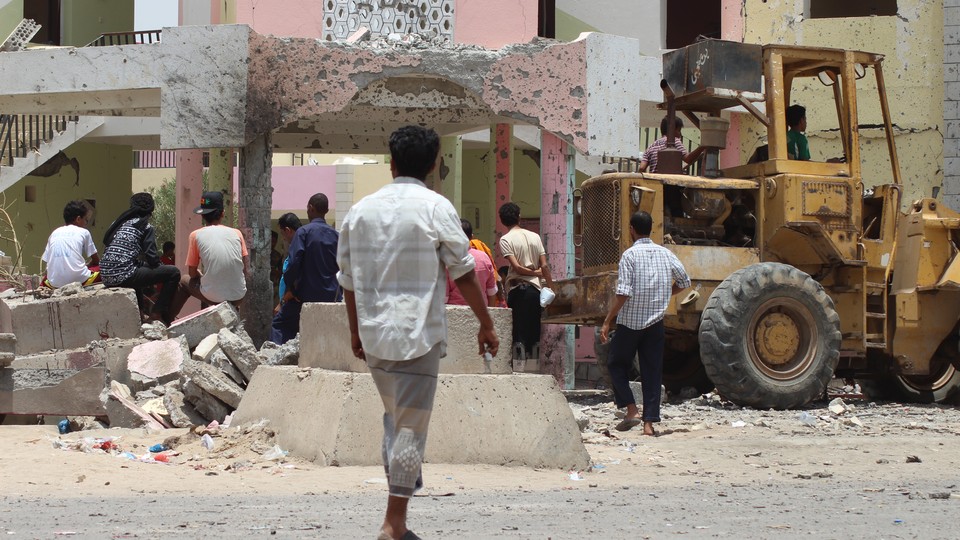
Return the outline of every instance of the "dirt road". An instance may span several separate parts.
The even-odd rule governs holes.
[[[960,519],[960,412],[951,407],[846,402],[843,412],[830,412],[825,401],[806,411],[746,411],[707,397],[664,406],[660,437],[642,437],[638,432],[604,434],[616,422],[609,404],[573,403],[577,415],[590,421],[583,434],[594,463],[588,471],[538,470],[492,466],[425,465],[426,493],[412,502],[411,526],[425,538],[785,538],[957,538]],[[12,538],[112,538],[209,537],[374,538],[386,495],[380,467],[319,467],[293,459],[270,461],[262,458],[271,448],[268,428],[218,435],[214,451],[205,450],[194,436],[182,438],[171,464],[139,462],[99,452],[89,453],[54,448],[55,428],[42,426],[2,426],[0,436],[0,533]],[[136,455],[180,430],[156,434],[113,430],[68,434],[61,439],[74,442],[85,436],[120,436],[119,447]]]

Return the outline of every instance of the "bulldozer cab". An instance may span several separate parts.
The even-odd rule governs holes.
[[[883,56],[878,54],[827,48],[774,45],[763,46],[715,40],[706,40],[664,55],[664,101],[660,108],[686,116],[703,131],[703,119],[693,113],[705,113],[707,118],[718,118],[723,110],[738,109],[747,111],[766,128],[766,144],[758,140],[752,163],[717,170],[709,156],[726,145],[710,133],[703,134],[708,157],[704,165],[704,177],[753,178],[789,173],[852,178],[861,178],[858,88],[863,92],[871,125],[883,127],[890,158],[890,178],[877,178],[877,184],[900,183],[900,174],[882,71]],[[824,103],[823,92],[832,96],[834,111],[812,110],[817,121],[814,130],[836,135],[837,148],[817,149],[812,159],[803,160],[788,153],[787,109],[791,105],[809,98]],[[818,144],[830,139],[824,137]]]

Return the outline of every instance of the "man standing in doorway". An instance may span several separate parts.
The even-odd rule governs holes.
[[[246,293],[246,280],[249,276],[249,255],[242,233],[237,229],[220,224],[224,214],[223,193],[218,191],[204,193],[201,200],[201,205],[193,211],[203,216],[205,226],[190,233],[186,261],[188,275],[182,277],[180,291],[174,307],[174,313],[179,313],[189,294],[199,299],[202,307],[223,302],[229,302],[238,308]]]
[[[615,427],[620,431],[626,431],[643,422],[643,435],[656,435],[652,423],[660,421],[660,402],[663,366],[664,332],[663,318],[671,297],[691,285],[682,263],[671,251],[651,241],[652,219],[649,213],[641,211],[630,216],[630,233],[635,243],[622,254],[619,264],[616,294],[600,331],[602,342],[608,342],[614,318],[617,324],[610,344],[608,365],[617,408],[627,407],[625,418]],[[627,375],[636,354],[639,358],[643,403],[642,417],[637,408]]]
[[[309,200],[307,207],[308,223],[296,230],[289,247],[286,268],[282,276],[286,287],[292,294],[289,301],[285,301],[273,320],[270,340],[278,344],[282,344],[296,336],[299,331],[300,316],[303,302],[334,302],[339,300],[337,276],[338,267],[336,259],[339,233],[324,220],[329,208],[328,197],[322,193],[316,193]]]
[[[435,167],[440,143],[435,130],[410,125],[396,130],[389,139],[393,182],[356,203],[344,217],[338,247],[339,282],[344,291],[353,353],[366,361],[385,407],[383,457],[390,492],[385,517],[378,539],[416,540],[420,538],[406,527],[408,499],[422,486],[421,467],[437,382],[439,362],[446,350],[446,319],[445,314],[446,268],[479,321],[478,352],[496,355],[499,344],[483,293],[475,275],[473,258],[468,252],[468,240],[461,228],[460,220],[451,202],[426,187],[423,181]]]
[[[505,287],[507,291],[507,304],[513,314],[513,348],[518,349],[517,343],[522,344],[524,358],[516,358],[521,361],[527,358],[537,358],[534,349],[538,349],[541,332],[540,320],[543,309],[540,305],[540,290],[544,280],[549,288],[553,289],[553,282],[542,240],[538,235],[520,226],[520,209],[518,205],[510,201],[499,208],[500,222],[510,230],[499,240],[500,255],[507,259],[509,266]]]

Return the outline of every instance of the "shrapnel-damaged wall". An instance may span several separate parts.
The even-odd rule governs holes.
[[[898,0],[898,15],[842,18],[808,19],[804,8],[810,2],[803,0],[744,0],[745,42],[762,44],[774,43],[819,46],[868,51],[885,55],[884,75],[904,185],[904,204],[922,196],[930,196],[931,188],[943,182],[944,147],[943,132],[943,40],[943,0]],[[858,83],[858,108],[864,183],[866,187],[890,181],[891,174],[883,129],[866,127],[881,124],[880,108],[875,85],[869,76]],[[832,99],[806,103],[810,146],[816,160],[818,148],[839,148],[835,132],[818,132],[818,124],[836,128],[836,113]],[[758,138],[757,122],[745,121],[742,133],[741,163],[745,163]]]
[[[313,118],[343,111],[364,88],[386,78],[435,78],[452,82],[451,90],[475,95],[491,118],[495,115],[538,126],[562,137],[583,153],[625,155],[638,153],[635,149],[621,150],[635,135],[635,126],[621,120],[624,111],[636,111],[638,98],[626,83],[616,87],[614,80],[628,80],[636,63],[636,40],[592,33],[571,44],[544,40],[494,51],[462,45],[437,45],[412,48],[395,47],[380,41],[356,44],[328,43],[320,40],[280,38],[251,34],[247,106],[246,139],[305,118]],[[398,120],[394,118],[372,114],[368,117],[344,116],[341,120],[369,122],[374,131],[378,122]],[[633,54],[605,56],[603,67],[589,61],[600,51],[622,50]],[[426,108],[437,105],[443,95],[415,95]],[[431,93],[443,86],[431,85]]]

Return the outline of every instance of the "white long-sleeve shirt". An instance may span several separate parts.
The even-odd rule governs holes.
[[[400,361],[422,356],[439,343],[445,352],[446,340],[446,317],[445,310],[446,278],[445,267],[453,280],[463,276],[475,267],[474,258],[468,253],[469,243],[454,207],[447,199],[429,189],[418,179],[397,176],[394,182],[357,202],[348,212],[341,225],[337,257],[340,270],[337,277],[342,288],[355,292],[360,339],[365,351],[377,358]]]

